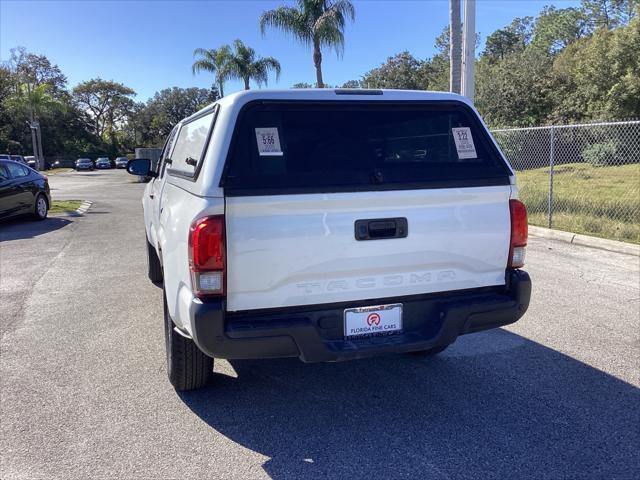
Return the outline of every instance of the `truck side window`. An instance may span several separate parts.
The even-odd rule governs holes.
[[[171,155],[172,162],[171,164],[170,173],[191,177],[195,176],[198,166],[202,160],[204,155],[209,137],[215,110],[211,110],[209,113],[198,117],[182,125],[176,137],[176,144]]]
[[[173,146],[177,130],[177,125],[171,132],[168,137],[162,152],[160,160],[158,167],[159,178],[163,177],[166,169],[167,159],[170,158],[171,151]]]

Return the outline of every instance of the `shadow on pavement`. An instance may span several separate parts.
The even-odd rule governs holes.
[[[181,398],[204,422],[240,445],[271,458],[262,466],[272,478],[636,478],[640,468],[640,389],[556,351],[504,330],[496,330],[461,338],[437,358],[418,358],[403,355],[334,364],[304,364],[294,359],[231,362],[238,378],[217,373],[211,387],[195,392],[181,393]]]
[[[7,241],[33,238],[46,233],[57,230],[66,226],[72,222],[68,218],[50,217],[42,221],[35,221],[27,216],[25,217],[0,222],[0,242]]]

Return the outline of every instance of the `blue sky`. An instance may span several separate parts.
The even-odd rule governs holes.
[[[7,60],[11,48],[20,45],[35,53],[44,54],[61,68],[68,78],[71,87],[84,80],[96,77],[118,81],[131,87],[138,93],[137,100],[144,101],[156,91],[171,86],[208,88],[213,80],[209,74],[191,75],[192,51],[197,47],[213,48],[240,38],[263,56],[274,56],[282,63],[281,81],[270,80],[269,87],[288,88],[296,82],[315,82],[315,75],[310,51],[281,32],[270,30],[264,38],[259,32],[258,19],[262,11],[291,2],[266,0],[204,1],[101,1],[97,0],[57,1],[0,0],[0,60]],[[323,69],[325,82],[335,85],[357,78],[395,53],[407,50],[420,59],[435,54],[434,39],[448,22],[448,0],[354,0],[357,21],[347,27],[345,52],[340,60],[330,51],[324,54]],[[516,16],[536,15],[546,3],[564,7],[580,4],[578,0],[478,0],[476,26],[483,39],[493,31],[508,24]],[[239,82],[229,82],[225,94],[241,89]]]

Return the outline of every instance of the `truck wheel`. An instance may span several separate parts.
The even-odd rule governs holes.
[[[447,349],[449,345],[448,345],[436,347],[429,349],[410,352],[408,352],[412,355],[419,356],[433,356],[438,354],[442,352],[446,349]]]
[[[176,390],[183,391],[197,389],[207,385],[213,370],[213,359],[204,354],[196,345],[193,340],[185,337],[178,333],[174,329],[174,324],[168,312],[166,297],[163,291],[164,309],[165,337],[167,364],[167,371],[170,382]]]
[[[155,249],[149,242],[150,241],[146,240],[147,246],[148,274],[148,278],[154,283],[161,283],[163,280],[163,273],[159,258]]]

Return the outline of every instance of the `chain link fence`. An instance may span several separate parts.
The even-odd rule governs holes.
[[[492,133],[516,173],[521,198],[527,206],[530,224],[629,242],[640,243],[640,121],[617,122],[492,130]]]

